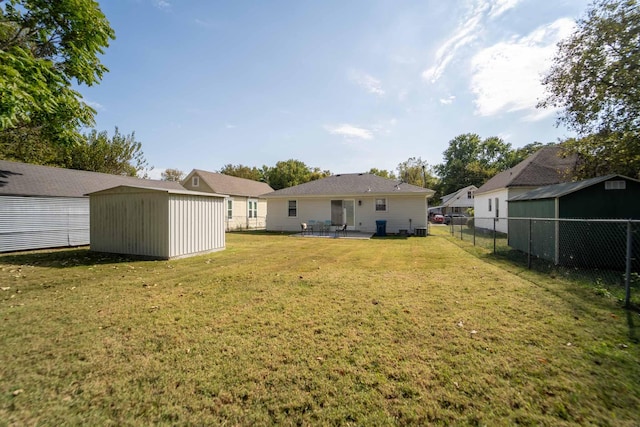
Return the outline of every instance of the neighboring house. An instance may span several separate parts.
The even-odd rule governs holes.
[[[89,199],[86,194],[120,185],[131,185],[174,190],[185,190],[179,183],[143,179],[99,173],[66,169],[0,160],[0,252],[71,246],[87,245],[90,241],[89,224]]]
[[[226,230],[253,229],[264,229],[266,224],[267,206],[266,200],[261,197],[264,193],[271,193],[274,189],[265,183],[218,173],[194,169],[181,183],[188,190],[228,195],[225,204],[226,209],[225,218]]]
[[[475,224],[477,228],[494,229],[494,220],[487,218],[495,218],[495,228],[497,232],[508,233],[508,211],[507,200],[541,186],[550,185],[569,181],[573,178],[578,158],[577,155],[563,156],[561,147],[556,145],[543,147],[533,154],[515,166],[496,175],[475,191],[474,198],[474,206]]]
[[[267,230],[276,231],[295,231],[301,229],[301,223],[312,221],[330,222],[334,226],[347,225],[347,229],[368,232],[376,232],[376,221],[386,220],[386,232],[397,233],[406,229],[410,234],[417,227],[427,227],[427,200],[435,194],[432,190],[380,177],[372,174],[339,174],[272,192],[264,195],[268,203]]]
[[[91,251],[125,254],[161,259],[173,259],[218,251],[225,248],[225,195],[221,195],[183,190],[173,190],[124,185],[108,189],[90,193],[90,223]]]
[[[479,189],[475,185],[470,185],[455,192],[442,197],[441,206],[441,214],[447,214],[454,213],[467,214],[467,210],[474,207],[474,192]]]
[[[546,260],[552,261],[557,264],[595,268],[616,268],[621,269],[625,268],[627,223],[559,221],[563,219],[628,219],[640,220],[640,181],[620,175],[609,175],[581,181],[564,183],[541,187],[509,199],[509,245],[514,248]],[[635,269],[640,268],[639,246],[636,238],[636,244],[632,244]],[[549,217],[550,221],[542,220]]]

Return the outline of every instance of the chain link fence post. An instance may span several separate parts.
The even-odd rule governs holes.
[[[630,287],[631,279],[632,249],[632,223],[630,219],[627,223],[626,256],[625,283],[625,308],[630,308],[631,304],[631,291]]]
[[[496,219],[494,216],[493,221],[493,253],[496,254]]]

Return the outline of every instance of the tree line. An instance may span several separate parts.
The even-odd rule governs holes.
[[[95,0],[0,0],[0,158],[19,161],[133,176],[144,174],[148,167],[142,149],[134,134],[121,134],[117,127],[111,137],[106,131],[88,130],[95,125],[95,110],[85,102],[73,85],[97,85],[108,70],[98,59],[116,35]],[[559,108],[558,124],[576,131],[579,136],[561,142],[567,152],[579,154],[581,160],[576,179],[616,173],[640,179],[640,89],[637,84],[640,76],[640,7],[637,0],[595,0],[577,23],[574,33],[559,44],[552,66],[542,80],[548,95],[538,103],[538,108]],[[470,132],[453,138],[444,152],[442,164],[429,165],[419,157],[412,157],[398,165],[395,171],[372,168],[370,173],[435,189],[440,196],[472,184],[478,186],[497,173],[516,164],[541,146],[538,142],[516,149],[498,137],[483,138]],[[272,166],[252,167],[241,165],[225,165],[219,172],[267,182],[276,190],[331,175],[329,171],[307,166],[299,160],[289,159]],[[179,180],[183,173],[175,168],[163,172],[163,179]]]

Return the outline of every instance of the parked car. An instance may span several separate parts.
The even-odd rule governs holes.
[[[433,223],[440,224],[444,223],[445,218],[444,217],[443,215],[439,214],[434,214],[433,216],[432,214],[431,220]]]
[[[452,223],[455,225],[467,224],[466,223],[468,219],[467,215],[456,213],[450,213],[452,214],[448,214],[444,215],[444,224],[448,225]]]

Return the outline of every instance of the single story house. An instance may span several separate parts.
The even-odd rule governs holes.
[[[541,186],[551,185],[572,180],[578,160],[577,155],[564,155],[562,147],[558,145],[549,145],[543,147],[515,166],[497,174],[476,190],[474,194],[474,205],[475,227],[493,230],[494,222],[496,231],[503,233],[508,233],[508,224],[509,208],[506,201]]]
[[[133,255],[159,259],[172,259],[202,254],[225,249],[225,233],[224,216],[226,195],[176,190],[123,185],[112,188],[90,193],[90,229],[91,251]]]
[[[447,214],[454,213],[467,214],[468,209],[474,208],[474,192],[479,189],[474,185],[470,185],[450,194],[443,196],[441,202],[441,214]]]
[[[508,242],[511,247],[557,264],[575,267],[597,267],[621,269],[625,267],[627,222],[585,221],[561,221],[565,219],[585,219],[592,220],[631,219],[640,220],[640,181],[620,175],[608,175],[581,181],[564,183],[542,187],[514,197],[508,200],[509,210],[509,229]],[[633,258],[640,268],[640,242],[635,242]],[[636,241],[640,230],[638,226],[635,236]]]
[[[120,185],[139,185],[147,187],[178,190],[185,190],[179,183],[153,180],[29,164],[0,160],[0,252],[5,252],[60,247],[88,245],[90,241],[89,222],[90,199],[85,194]]]
[[[316,220],[337,227],[346,225],[348,230],[367,232],[377,232],[377,221],[385,221],[385,231],[389,233],[399,233],[401,229],[411,233],[418,227],[427,227],[427,219],[428,199],[434,195],[432,190],[366,173],[354,173],[350,174],[339,174],[262,195],[267,201],[267,231],[295,231],[301,229],[301,224]]]
[[[267,205],[266,200],[261,195],[272,192],[273,188],[265,183],[218,173],[194,169],[188,175],[182,182],[184,188],[194,191],[228,195],[225,204],[226,208],[225,221],[226,230],[259,229],[264,229],[266,225]]]

